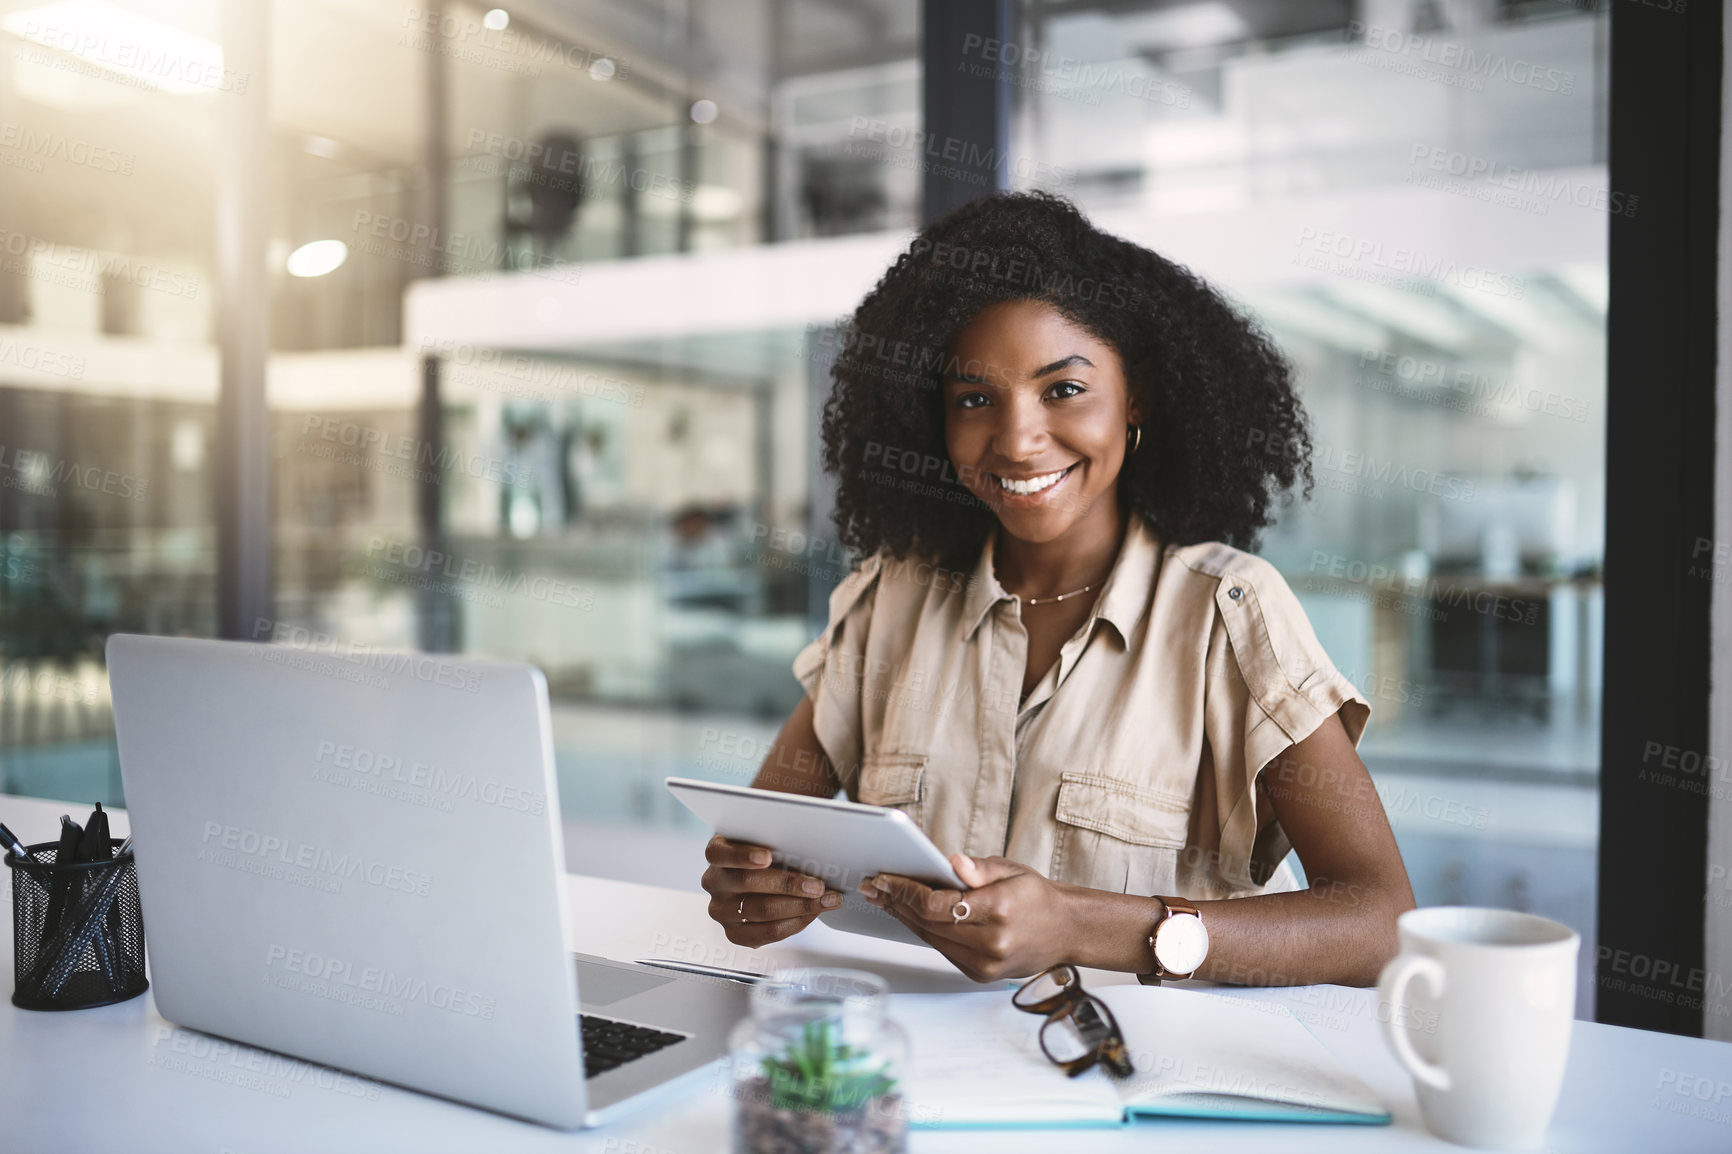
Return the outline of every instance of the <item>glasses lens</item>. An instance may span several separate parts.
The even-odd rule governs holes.
[[[1054,1062],[1067,1063],[1083,1057],[1122,1051],[1122,1038],[1108,1010],[1092,997],[1085,995],[1071,1007],[1053,1015],[1043,1027],[1041,1038],[1043,1049]]]
[[[1059,998],[1075,981],[1075,972],[1068,966],[1062,966],[1048,971],[1032,979],[1018,990],[1013,997],[1013,1004],[1022,1009],[1034,1009]]]
[[[1098,1043],[1079,1028],[1074,1015],[1067,1014],[1049,1019],[1043,1026],[1040,1037],[1043,1050],[1052,1061],[1060,1063],[1072,1062],[1096,1052]]]

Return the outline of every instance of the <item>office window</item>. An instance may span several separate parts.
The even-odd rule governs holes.
[[[1641,210],[1639,197],[1606,186],[1604,117],[1607,15],[1560,4],[1473,5],[1396,3],[1373,6],[1281,5],[1122,6],[1109,13],[1034,5],[1028,41],[1045,54],[1016,71],[1023,147],[1064,175],[1094,218],[1214,280],[1261,322],[1293,362],[1313,425],[1314,497],[1285,510],[1259,550],[1285,573],[1335,662],[1373,704],[1361,751],[1390,815],[1420,904],[1476,904],[1529,910],[1562,920],[1584,934],[1583,967],[1591,967],[1597,834],[1604,489],[1606,234],[1612,218]],[[1243,452],[1270,452],[1263,430],[1245,429]]]
[[[91,40],[52,36],[49,25],[83,17],[20,2],[0,13],[0,250],[0,789],[87,801],[118,799],[119,783],[102,652],[107,633],[118,631],[208,635],[215,629],[214,505],[211,463],[217,364],[213,346],[212,139],[224,89],[158,70],[119,65]],[[162,51],[208,62],[217,48],[213,10],[173,16],[143,12],[127,34]]]
[[[537,662],[548,672],[574,864],[692,886],[701,831],[660,788],[668,772],[748,782],[799,691],[788,668],[849,560],[823,540],[828,491],[813,462],[835,325],[920,220],[920,177],[945,157],[920,129],[919,5],[909,0],[735,2],[670,8],[597,0],[510,14],[502,28],[480,3],[427,11],[365,0],[271,6],[270,279],[274,606],[260,635],[398,647],[425,645]],[[1101,224],[1195,268],[1257,316],[1294,362],[1314,425],[1314,498],[1286,509],[1261,546],[1298,591],[1325,646],[1375,707],[1363,748],[1423,901],[1528,907],[1592,934],[1601,618],[1606,227],[1648,207],[1605,180],[1606,14],[1559,2],[1079,6],[1036,0],[1021,6],[1016,44],[966,46],[967,64],[1009,69],[1014,106],[1009,181],[1070,195]],[[219,90],[141,80],[31,38],[24,3],[0,17],[5,225],[0,318],[0,789],[119,801],[100,645],[114,629],[209,635],[215,629],[213,213]],[[855,289],[788,288],[775,298],[684,300],[679,252],[757,262],[814,252]],[[571,291],[637,267],[669,278],[617,334],[558,312]],[[473,295],[462,339],[411,333],[405,298],[432,278]],[[140,11],[161,36],[202,51],[221,37],[212,13]],[[523,285],[528,326],[481,305]],[[438,377],[439,430],[419,413],[429,358]],[[665,840],[666,854],[611,854],[624,836]],[[420,501],[437,486],[438,525],[425,524]]]
[[[397,556],[371,566],[401,603],[451,623],[451,645],[464,652],[533,660],[549,675],[569,854],[585,868],[692,887],[700,870],[701,828],[661,788],[670,772],[747,783],[801,692],[788,667],[810,636],[811,567],[786,542],[806,539],[811,491],[814,362],[805,323],[719,333],[681,329],[676,318],[721,302],[690,302],[669,265],[662,337],[554,339],[529,349],[486,338],[433,341],[449,448],[469,466],[450,473],[441,501],[448,557],[429,575],[405,538]],[[711,6],[693,6],[691,23],[669,26],[617,5],[580,8],[619,50],[613,81],[503,73],[476,60],[453,61],[447,123],[451,212],[477,235],[515,217],[519,184],[537,177],[529,162],[492,155],[566,134],[582,154],[564,164],[584,172],[569,232],[552,248],[520,235],[512,267],[549,291],[534,307],[557,311],[562,291],[618,268],[605,262],[908,227],[917,220],[917,174],[868,148],[873,119],[918,128],[917,5],[740,4],[722,21]],[[624,836],[662,851],[608,852]],[[846,173],[828,163],[857,142]]]

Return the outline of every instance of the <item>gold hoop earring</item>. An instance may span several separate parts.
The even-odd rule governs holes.
[[[1129,444],[1127,451],[1127,455],[1135,454],[1140,447],[1141,435],[1140,425],[1132,425],[1127,435],[1127,440]]]

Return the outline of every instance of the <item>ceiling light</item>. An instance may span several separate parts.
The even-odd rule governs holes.
[[[12,90],[15,95],[30,102],[74,113],[86,113],[133,106],[147,97],[143,87],[115,83],[101,69],[72,70],[46,52],[31,49],[17,52],[12,62]]]
[[[503,30],[508,27],[510,20],[509,14],[503,9],[495,8],[488,11],[483,18],[482,23],[484,28],[496,31]]]
[[[718,116],[718,107],[715,102],[707,99],[700,99],[692,104],[689,111],[691,120],[698,124],[711,124]]]
[[[1435,285],[1418,276],[1411,279],[1419,283],[1416,290],[1354,280],[1328,284],[1323,290],[1325,297],[1334,299],[1340,307],[1437,348],[1459,356],[1472,346],[1477,335],[1450,305],[1427,292],[1435,293]]]
[[[1344,311],[1331,302],[1319,299],[1303,290],[1289,288],[1244,289],[1235,294],[1265,323],[1351,353],[1361,353],[1369,349],[1383,349],[1388,333],[1384,328],[1353,313]]]
[[[304,244],[289,255],[286,262],[286,271],[293,276],[306,278],[326,275],[345,263],[348,249],[343,241],[332,239],[323,239]]]
[[[732,220],[739,216],[744,206],[742,194],[734,188],[715,185],[700,185],[694,191],[691,202],[691,212],[694,219],[702,223],[716,223]]]
[[[592,79],[605,81],[610,79],[616,74],[616,66],[611,59],[604,57],[595,60],[590,66],[588,70],[589,75]]]
[[[1232,42],[1245,38],[1250,32],[1249,27],[1233,8],[1219,0],[1208,0],[1173,8],[1161,8],[1117,19],[1127,41],[1141,48],[1193,48]]]
[[[82,59],[107,70],[145,81],[148,87],[176,94],[214,92],[241,78],[225,76],[223,52],[217,43],[98,0],[60,0],[54,3],[15,11],[0,19],[0,27],[26,41]]]
[[[197,420],[180,420],[174,425],[171,438],[171,459],[178,472],[195,472],[202,468],[205,460],[204,429]]]

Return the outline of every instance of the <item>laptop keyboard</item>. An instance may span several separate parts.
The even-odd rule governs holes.
[[[586,1014],[580,1014],[582,1043],[586,1077],[593,1077],[683,1040],[687,1036]]]

